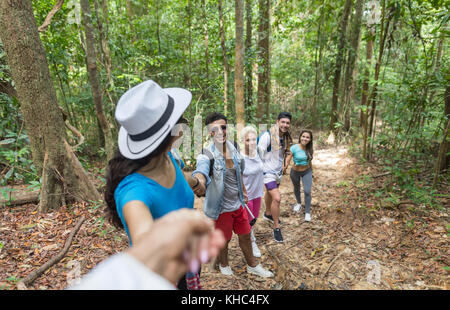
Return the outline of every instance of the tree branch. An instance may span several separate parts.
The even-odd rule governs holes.
[[[33,282],[48,269],[57,263],[65,256],[68,251],[73,240],[75,235],[78,231],[82,225],[85,219],[84,217],[81,217],[68,237],[65,243],[64,247],[59,253],[38,269],[34,271],[30,274],[23,280],[18,283],[18,287],[22,288],[22,289]]]
[[[61,8],[64,2],[64,0],[59,0],[48,14],[44,22],[38,29],[39,32],[44,32],[50,24],[53,17]]]

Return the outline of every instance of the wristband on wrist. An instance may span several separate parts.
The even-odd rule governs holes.
[[[194,179],[197,181],[196,184],[192,187],[195,188],[199,185],[199,179],[194,177]]]

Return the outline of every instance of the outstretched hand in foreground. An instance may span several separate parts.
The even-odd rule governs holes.
[[[142,238],[128,250],[126,252],[141,262],[154,272],[174,283],[184,274],[188,271],[197,272],[201,263],[205,263],[217,255],[225,243],[225,239],[221,230],[214,230],[214,223],[204,215],[198,211],[189,209],[182,209],[174,211],[155,221],[145,236]]]

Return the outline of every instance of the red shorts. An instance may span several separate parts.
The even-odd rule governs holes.
[[[231,240],[233,230],[238,235],[250,234],[251,229],[246,211],[244,213],[242,206],[238,210],[224,213],[220,214],[218,218],[215,222],[215,227],[219,229],[223,232],[225,237],[227,241]]]

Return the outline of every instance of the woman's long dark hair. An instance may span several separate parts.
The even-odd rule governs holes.
[[[308,130],[302,130],[299,136],[298,142],[300,145],[301,141],[301,137],[305,132],[309,134],[310,136],[310,140],[308,144],[306,146],[306,153],[308,157],[308,159],[310,162],[313,158],[313,136],[312,131]]]
[[[127,176],[137,171],[149,163],[151,159],[160,155],[166,150],[172,141],[173,137],[170,133],[153,152],[142,158],[134,160],[124,157],[120,152],[118,148],[116,149],[115,156],[109,161],[106,176],[106,189],[104,197],[106,202],[109,219],[115,227],[123,228],[123,225],[118,215],[114,195],[116,189],[120,182]]]

